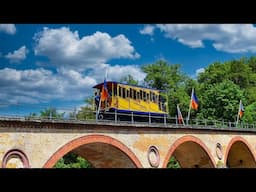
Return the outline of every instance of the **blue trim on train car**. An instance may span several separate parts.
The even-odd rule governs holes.
[[[114,112],[116,110],[117,113],[124,113],[129,114],[133,112],[135,115],[147,115],[147,117],[150,113],[150,116],[164,116],[162,117],[169,115],[166,113],[162,113],[146,112],[138,111],[126,110],[122,110],[114,108],[110,108],[109,110],[110,112]]]
[[[126,86],[135,87],[139,88],[152,90],[162,92],[168,92],[165,90],[161,90],[153,88],[143,86],[139,85],[133,85],[125,83],[123,83],[115,81],[106,81],[107,85],[109,84],[113,84],[111,83],[115,84],[126,85]],[[100,89],[102,86],[104,82],[102,83],[100,83],[92,87],[92,88],[96,88]]]

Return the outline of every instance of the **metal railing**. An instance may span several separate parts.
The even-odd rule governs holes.
[[[97,118],[96,111],[83,111],[83,113],[78,113],[73,116],[69,116],[57,117],[51,115],[43,117],[39,116],[23,115],[15,114],[13,115],[0,113],[0,120],[8,120],[31,121],[41,121],[64,122],[92,122],[99,123],[99,122],[115,124],[140,124],[156,126],[167,127],[191,128],[200,129],[207,129],[230,130],[237,130],[244,131],[250,130],[256,132],[256,124],[251,124],[240,122],[238,124],[235,122],[230,122],[214,120],[202,119],[191,119],[188,121],[185,120],[185,124],[179,124],[177,117],[161,116],[157,116],[150,113],[147,115],[142,115],[131,113],[127,113],[107,112],[101,113],[98,115],[103,115],[103,117]]]

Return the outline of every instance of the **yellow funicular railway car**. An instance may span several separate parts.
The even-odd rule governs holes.
[[[115,119],[114,115],[118,114],[118,119],[127,120],[131,120],[131,119],[140,121],[141,120],[148,120],[148,117],[152,117],[152,119],[157,119],[157,121],[162,121],[168,115],[167,106],[167,102],[166,98],[164,91],[135,85],[131,85],[123,83],[112,81],[105,81],[101,83],[94,86],[95,92],[95,110],[98,111],[98,119]]]

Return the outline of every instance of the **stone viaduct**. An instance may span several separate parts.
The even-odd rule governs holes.
[[[98,168],[166,168],[171,157],[174,156],[182,168],[252,168],[256,168],[256,129],[223,128],[196,126],[163,125],[149,124],[136,124],[126,123],[102,122],[51,120],[32,120],[20,118],[15,119],[5,118],[0,118],[0,161],[2,168],[52,168],[60,158],[71,151],[83,157],[89,161],[93,167]]]

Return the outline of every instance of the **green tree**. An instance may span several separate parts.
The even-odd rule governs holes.
[[[81,107],[77,114],[76,118],[80,120],[90,120],[95,119],[95,115],[94,110],[95,112],[94,105],[94,99],[93,97],[89,97],[84,100],[85,104],[85,106]]]
[[[190,95],[187,92],[188,89],[187,86],[192,84],[196,82],[196,81],[191,80],[188,76],[181,72],[179,64],[170,64],[165,61],[161,60],[151,64],[142,66],[142,70],[146,73],[146,76],[144,80],[146,84],[153,88],[166,91],[167,92],[168,102],[168,108],[170,116],[174,117],[176,114],[176,105],[180,103],[180,106],[181,110],[187,112],[189,104]]]
[[[40,112],[40,117],[52,119],[63,119],[64,117],[65,112],[61,113],[58,113],[56,109],[57,108],[49,107],[51,108],[47,108],[41,111]]]
[[[129,74],[129,75],[122,77],[120,80],[121,83],[126,83],[132,85],[138,85],[138,81],[135,80],[132,75]]]
[[[211,85],[207,90],[206,89],[202,95],[200,105],[201,105],[200,109],[200,113],[197,116],[206,119],[222,120],[231,121],[233,122],[236,121],[236,115],[238,111],[239,103],[239,102],[241,98],[244,102],[245,100],[245,96],[244,98],[243,92],[239,87],[239,86],[228,80],[224,80],[223,82],[216,84],[218,83]]]
[[[54,168],[92,168],[91,164],[85,159],[76,154],[72,152],[70,152],[68,153],[61,158],[54,166]]]
[[[183,116],[185,118],[188,112],[190,100],[190,95],[186,92],[186,88],[183,86],[179,87],[177,87],[175,91],[171,92],[168,93],[168,100],[169,114],[171,117],[175,117],[177,114],[176,107],[177,109],[177,104],[179,104],[180,109]],[[194,112],[192,112],[193,114],[194,116]],[[191,92],[190,93],[191,95]]]
[[[254,56],[250,57],[248,60],[248,64],[250,67],[253,73],[256,73],[256,57]]]
[[[167,165],[167,168],[181,168],[180,164],[178,162],[174,156],[171,156],[171,157]]]
[[[35,112],[31,112],[29,115],[29,117],[37,117],[37,114]]]
[[[246,58],[242,58],[239,60],[234,60],[230,61],[230,70],[228,74],[229,79],[234,82],[234,83],[242,88],[245,88],[249,86],[250,79],[250,75],[248,75],[252,73],[252,71],[249,65],[245,63],[247,63],[247,62]]]
[[[244,91],[244,95],[248,104],[250,104],[256,101],[256,66],[256,57],[249,57],[251,58],[242,57],[242,58],[235,60],[227,61],[223,63],[217,62],[214,63],[208,66],[205,70],[205,72],[199,74],[198,79],[199,85],[200,83],[201,90],[206,90],[212,85],[218,83],[220,83],[226,80],[230,80],[231,81],[237,85]]]
[[[150,87],[155,88],[161,90],[165,90],[169,91],[176,88],[182,83],[184,82],[185,75],[180,71],[180,65],[178,64],[169,64],[165,61],[163,59],[152,64],[142,66],[142,70],[147,74],[144,80]]]
[[[244,122],[251,124],[256,123],[256,102],[253,103],[247,106],[244,105],[244,107],[245,111],[243,116],[242,117],[241,121]]]
[[[202,74],[201,72],[198,76],[198,81],[201,85],[202,86],[213,85],[211,84],[219,83],[227,79],[230,72],[230,63],[225,63],[223,64],[219,62],[214,62],[214,63],[208,66]]]
[[[251,87],[246,87],[248,88],[244,89],[244,94],[246,98],[247,102],[247,104],[251,104],[255,102],[256,100],[256,86],[249,86]]]

